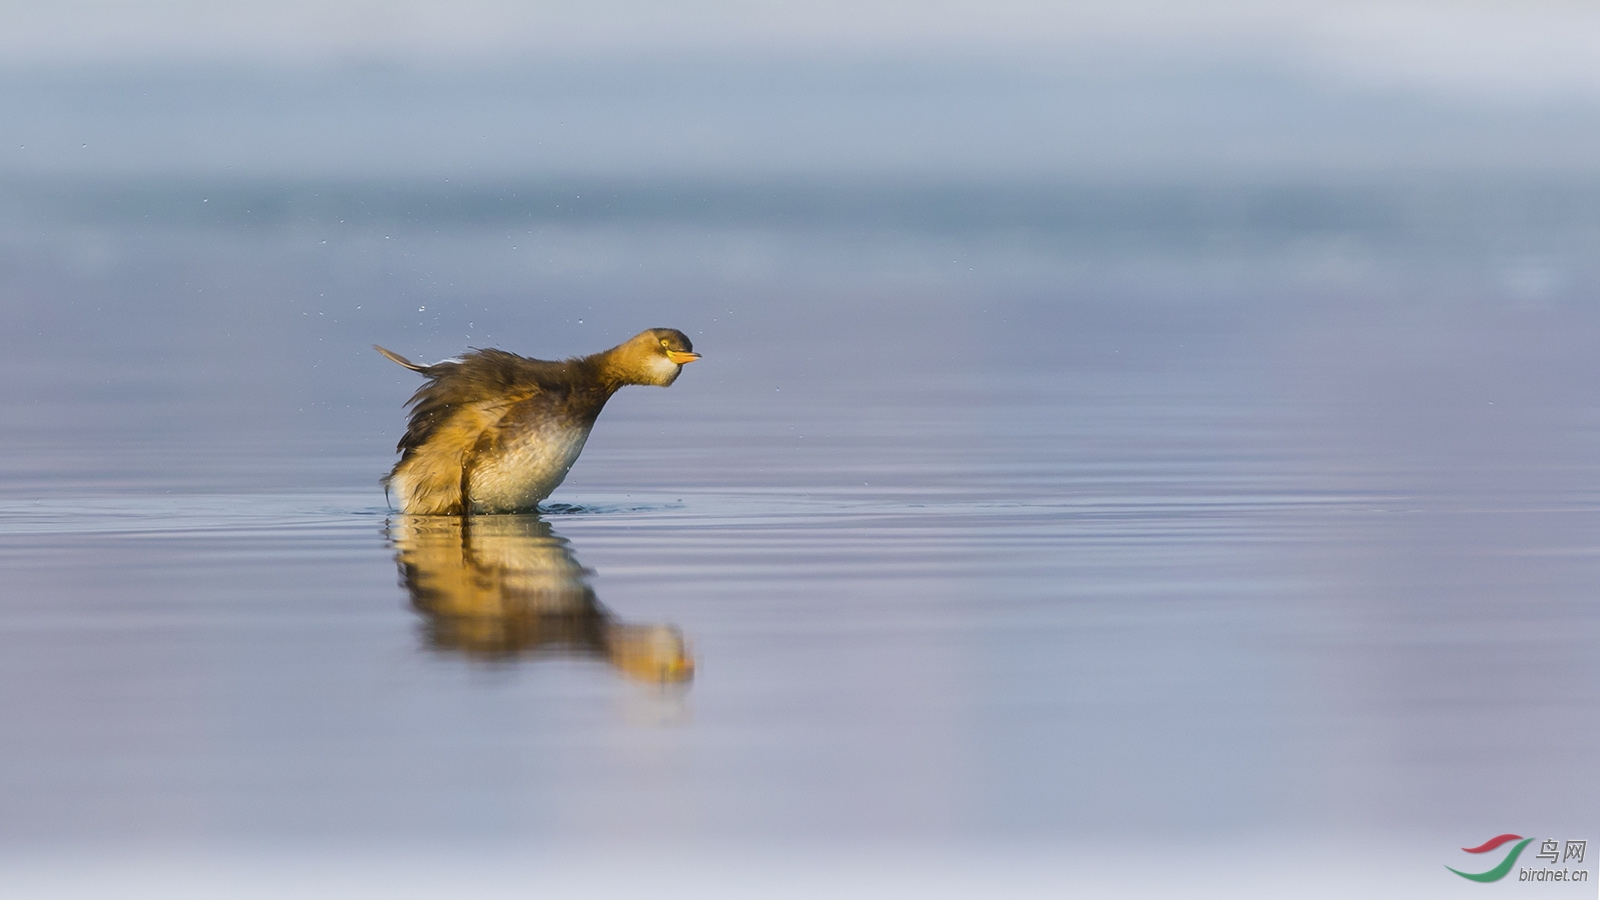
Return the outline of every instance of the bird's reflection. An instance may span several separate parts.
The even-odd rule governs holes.
[[[399,515],[390,519],[389,530],[401,576],[415,609],[422,615],[430,645],[486,659],[548,653],[598,656],[634,679],[651,682],[687,682],[695,668],[681,632],[674,625],[625,623],[600,604],[583,568],[574,557],[566,541],[537,515],[501,515],[468,517]]]

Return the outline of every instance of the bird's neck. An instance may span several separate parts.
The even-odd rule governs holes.
[[[629,366],[625,353],[626,345],[620,345],[579,360],[578,363],[593,375],[592,382],[600,385],[604,393],[604,398],[608,398],[622,386],[642,383],[637,379],[636,367]]]

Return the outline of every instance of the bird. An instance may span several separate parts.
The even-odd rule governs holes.
[[[398,501],[400,513],[422,515],[470,515],[538,512],[538,503],[560,485],[579,455],[605,403],[624,385],[671,386],[685,365],[700,358],[682,330],[653,327],[606,351],[560,361],[534,359],[497,349],[473,349],[460,357],[420,366],[382,346],[373,347],[386,358],[427,378],[407,402],[410,412],[408,427],[395,448],[402,456],[383,481],[386,493]]]

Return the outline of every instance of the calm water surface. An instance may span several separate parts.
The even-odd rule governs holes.
[[[334,888],[393,895],[660,892],[1166,895],[1453,896],[1470,887],[1442,868],[1487,869],[1458,849],[1499,833],[1596,841],[1600,747],[1600,420],[1594,219],[1578,201],[1546,216],[1496,217],[1496,209],[1544,210],[1532,188],[1454,202],[1332,187],[1273,196],[1288,218],[1196,188],[1173,197],[1056,197],[1083,221],[952,213],[921,228],[915,208],[862,224],[850,210],[793,216],[760,193],[726,217],[624,212],[578,222],[494,208],[437,219],[417,209],[353,219],[304,186],[267,216],[253,193],[220,194],[233,217],[185,219],[181,190],[147,223],[133,198],[25,199],[0,241],[5,397],[0,403],[0,832],[12,878],[42,896],[106,888],[183,896]],[[372,341],[424,360],[489,345],[547,357],[595,351],[652,325],[684,328],[706,355],[669,390],[629,389],[612,402],[572,475],[542,515],[434,523],[393,514],[379,488],[415,377],[370,352]]]

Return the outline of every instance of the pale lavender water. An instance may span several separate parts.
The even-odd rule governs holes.
[[[613,211],[565,219],[535,186],[450,195],[465,212],[441,218],[406,185],[330,189],[310,183],[69,194],[14,189],[15,220],[0,243],[5,428],[0,431],[0,831],[14,877],[45,895],[114,882],[155,893],[247,893],[346,884],[352,892],[525,894],[536,883],[564,893],[1040,892],[1450,896],[1472,886],[1442,868],[1487,869],[1458,849],[1499,833],[1595,840],[1600,677],[1600,372],[1593,205],[1581,191],[1510,184],[1485,192],[1350,186],[940,189],[853,193],[797,217],[791,188],[612,187]],[[611,615],[680,628],[698,665],[687,686],[641,685],[590,652],[475,654],[437,642],[397,575],[392,517],[379,486],[415,378],[367,349],[374,341],[421,360],[488,345],[546,357],[594,351],[653,325],[684,328],[705,355],[669,390],[629,389],[612,403],[546,520]],[[726,201],[713,216],[659,199],[718,190]]]

